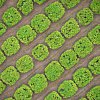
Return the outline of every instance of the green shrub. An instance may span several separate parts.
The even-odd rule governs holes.
[[[12,7],[11,7],[7,9],[4,13],[2,17],[3,20],[5,24],[9,27],[11,27],[18,23],[22,18],[22,17],[19,12],[18,12],[16,8]]]
[[[88,8],[84,8],[77,13],[77,18],[80,24],[84,26],[88,25],[89,24],[93,21],[93,12]]]
[[[6,32],[7,28],[1,21],[0,23],[0,36],[1,36]]]
[[[89,62],[88,67],[93,74],[98,75],[100,74],[100,56],[96,56],[98,57],[95,57]]]
[[[25,55],[23,56],[17,60],[16,64],[16,68],[17,68],[19,72],[24,73],[25,73],[31,70],[34,66],[34,64],[32,59],[29,55]]]
[[[60,0],[63,5],[68,9],[75,7],[81,0]]]
[[[98,0],[92,0],[91,4],[90,5],[91,10],[96,14],[100,14],[100,1]]]
[[[43,44],[39,44],[33,48],[32,53],[33,57],[38,60],[41,61],[42,61],[48,57],[49,53],[47,46],[46,46]]]
[[[17,71],[13,66],[10,66],[6,68],[1,74],[2,75],[0,75],[3,82],[11,86],[12,85],[14,85],[18,79],[19,79],[20,75]]]
[[[61,29],[61,33],[67,38],[70,38],[76,35],[80,30],[80,29],[78,24],[74,18],[70,18],[62,27]]]
[[[53,91],[47,95],[44,100],[62,100],[62,99],[56,91]]]
[[[5,99],[3,100],[16,100],[14,98],[10,97]]]
[[[34,93],[39,93],[43,91],[47,86],[48,84],[46,77],[42,74],[37,74],[35,75],[30,79],[28,83]]]
[[[0,83],[0,93],[1,95],[4,90],[5,90],[6,86],[1,80]]]
[[[53,61],[49,63],[45,69],[45,74],[48,80],[53,81],[57,80],[62,74],[64,72],[64,68],[60,65],[58,61]]]
[[[35,17],[33,17],[32,21],[31,19],[31,26],[34,30],[35,29],[36,32],[38,33],[42,33],[48,29],[51,23],[49,19],[48,20],[48,16],[47,18],[44,14],[37,14],[39,15],[35,15]]]
[[[57,2],[54,2],[49,5],[45,8],[45,12],[49,19],[51,19],[52,22],[55,22],[59,20],[60,18],[61,20],[61,18],[64,14],[65,13],[65,9],[60,2],[56,1]]]
[[[17,32],[17,37],[21,42],[26,44],[26,45],[33,41],[36,37],[36,32],[28,25],[24,25],[26,26],[23,26],[20,28],[19,29]]]
[[[7,56],[10,56],[17,53],[19,51],[20,47],[19,41],[17,40],[18,39],[13,36],[12,36],[8,38],[3,42],[3,45],[2,43],[1,48]]]
[[[2,5],[7,1],[5,0],[0,0],[0,7],[4,6]]]
[[[78,89],[75,83],[71,80],[66,80],[62,82],[58,88],[58,93],[64,98],[68,98],[72,96],[76,93]]]
[[[78,100],[88,100],[85,98],[81,98]]]
[[[79,59],[78,57],[77,59],[77,56],[75,52],[71,49],[69,50],[67,50],[61,54],[59,61],[62,66],[67,69],[67,70],[71,68],[76,64],[78,63]]]
[[[0,49],[0,66],[6,59],[6,57]]]
[[[82,38],[75,42],[74,47],[73,45],[74,50],[79,57],[83,58],[87,56],[89,53],[90,55],[90,51],[91,53],[93,49],[93,45],[87,37],[82,37]]]
[[[33,94],[31,90],[27,85],[23,84],[15,91],[14,96],[14,98],[17,100],[32,100],[32,94]]]
[[[93,87],[87,94],[87,98],[90,100],[100,100],[100,85]]]
[[[90,82],[93,78],[93,77],[90,71],[86,68],[79,68],[78,71],[77,69],[73,75],[73,79],[77,85],[79,87],[83,87],[90,83]]]
[[[28,15],[33,9],[33,1],[31,0],[18,0],[17,7],[24,15]]]
[[[98,25],[94,27],[88,34],[89,39],[90,39],[93,44],[100,44],[100,25]]]
[[[33,1],[40,5],[44,3],[46,0],[35,0]]]
[[[55,31],[53,32],[49,35],[46,37],[45,41],[51,49],[57,49],[63,45],[65,41],[64,37],[63,37],[59,31]]]

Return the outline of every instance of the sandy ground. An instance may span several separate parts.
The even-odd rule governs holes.
[[[47,65],[47,64],[53,60],[58,60],[61,53],[68,49],[72,48],[73,44],[79,39],[83,36],[86,36],[89,31],[90,30],[98,24],[100,24],[100,16],[98,15],[94,15],[94,19],[92,23],[87,26],[84,26],[84,27],[80,25],[81,30],[80,31],[78,34],[70,39],[66,39],[66,41],[60,49],[54,50],[49,49],[50,53],[48,57],[48,58],[41,62],[38,61],[33,58],[34,64],[35,62],[35,67],[30,71],[28,73],[22,74],[21,75],[20,79],[12,86],[7,86],[6,90],[0,95],[0,100],[4,100],[4,98],[11,96],[13,96],[14,93],[17,88],[21,86],[21,84],[27,84],[28,81],[34,74],[39,73],[44,73],[44,69]],[[85,7],[88,7],[91,1],[92,0],[82,0],[75,8],[68,10],[66,8],[66,11],[64,15],[58,22],[54,23],[52,23],[49,29],[43,33],[42,34],[38,34],[36,39],[27,46],[21,43],[21,48],[17,54],[10,57],[7,57],[7,60],[1,65],[0,66],[0,72],[1,72],[7,67],[11,65],[15,66],[15,63],[17,59],[26,54],[28,54],[31,56],[32,56],[31,52],[33,47],[38,44],[41,43],[45,44],[45,42],[44,41],[47,35],[56,30],[59,30],[59,32],[61,27],[69,18],[74,17],[74,19],[76,15],[79,10]],[[80,59],[79,63],[69,70],[65,70],[64,74],[57,80],[53,82],[49,82],[49,84],[47,88],[42,92],[38,94],[33,94],[33,96],[32,100],[43,100],[44,97],[50,92],[54,90],[56,90],[56,92],[59,85],[59,84],[63,82],[63,80],[68,79],[72,79],[72,75],[78,68],[83,67],[87,67],[88,64],[91,59],[96,56],[100,55],[100,45],[94,45],[94,49],[93,50],[88,56],[83,59]],[[40,5],[35,4],[34,6],[34,10],[27,16],[24,16],[23,14],[23,18],[18,24],[11,28],[8,28],[7,32],[2,36],[0,38],[0,47],[4,41],[4,40],[13,35],[14,36],[15,36],[18,29],[22,26],[28,24],[30,24],[31,19],[37,14],[42,13],[44,13],[44,8],[49,4],[58,0],[47,0],[47,2],[40,6]],[[85,96],[88,90],[89,92],[90,88],[96,85],[100,85],[100,80],[99,82],[100,77],[98,74],[98,76],[94,76],[94,78],[87,86],[83,88],[79,88],[79,89],[75,95],[69,99],[67,100],[77,100],[81,97]],[[9,7],[12,6],[16,7],[17,1],[19,0],[7,0],[7,1],[3,7],[1,8],[0,9],[0,19],[2,19],[3,12]]]

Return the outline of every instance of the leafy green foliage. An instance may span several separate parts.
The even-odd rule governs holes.
[[[14,96],[14,98],[17,100],[32,100],[32,94],[33,94],[31,90],[27,85],[23,84],[15,91]]]
[[[78,100],[88,100],[85,98],[81,98]]]
[[[62,82],[58,88],[58,93],[64,98],[68,98],[72,96],[76,93],[78,89],[75,83],[71,80],[66,80]]]
[[[93,44],[100,44],[100,25],[98,25],[94,27],[88,34],[89,39],[90,39]]]
[[[6,32],[7,28],[1,21],[0,23],[0,36],[4,34]]]
[[[63,5],[68,9],[75,7],[81,0],[60,0]]]
[[[49,53],[47,46],[46,46],[43,44],[39,44],[33,48],[32,53],[33,57],[38,60],[41,61],[42,61],[48,57]]]
[[[89,62],[88,67],[93,74],[98,75],[100,74],[100,56],[96,56],[98,57],[95,57]]]
[[[50,4],[50,5],[45,8],[45,12],[49,19],[51,19],[52,22],[56,22],[57,21],[64,15],[65,11],[65,9],[60,2],[57,1]]]
[[[19,79],[20,75],[14,67],[15,66],[10,66],[8,67],[2,72],[0,76],[3,82],[11,86],[12,85],[14,85],[18,79]]]
[[[61,29],[61,33],[67,38],[70,38],[76,35],[80,30],[79,26],[77,22],[74,18],[70,18],[62,27]]]
[[[24,73],[25,73],[31,70],[34,66],[34,64],[32,59],[29,55],[25,55],[23,56],[17,60],[16,64],[16,68],[17,68],[19,72]]]
[[[87,98],[90,100],[100,100],[100,85],[93,87],[87,94]]]
[[[57,49],[63,45],[65,41],[64,37],[63,37],[59,31],[55,31],[53,32],[49,35],[46,37],[45,41],[51,49]]]
[[[1,48],[7,56],[10,56],[17,53],[19,51],[20,47],[19,41],[17,40],[18,39],[13,36],[12,36],[8,38],[3,42],[3,45],[2,43]]]
[[[77,85],[79,87],[83,87],[90,83],[90,82],[93,78],[93,77],[90,71],[86,68],[79,68],[78,71],[77,69],[73,75],[73,79]]]
[[[14,98],[10,97],[5,99],[3,100],[16,100]]]
[[[80,24],[84,26],[88,25],[89,24],[93,21],[93,12],[88,8],[84,8],[77,13],[77,18]]]
[[[0,7],[2,7],[6,0],[0,0]]]
[[[1,80],[0,83],[0,93],[1,95],[4,90],[5,90],[6,86]]]
[[[93,49],[93,45],[87,37],[82,37],[82,38],[75,42],[74,46],[73,47],[75,52],[79,57],[83,58],[87,56],[89,53],[90,55],[90,51],[91,53]]]
[[[0,66],[6,59],[6,57],[0,49]]]
[[[62,74],[64,72],[64,68],[60,65],[58,61],[53,61],[49,63],[45,69],[45,74],[48,80],[53,81],[57,80]]]
[[[35,17],[33,17],[32,21],[31,19],[31,26],[34,30],[35,29],[36,32],[38,33],[42,33],[48,29],[51,23],[49,19],[48,20],[48,16],[47,18],[44,14],[37,14],[39,15],[35,15]]]
[[[40,5],[44,3],[46,0],[35,0],[33,1]]]
[[[9,27],[11,27],[18,23],[22,18],[22,17],[19,12],[18,12],[16,8],[12,7],[11,7],[7,9],[4,13],[2,17],[3,20],[5,24]]]
[[[28,83],[31,88],[33,92],[38,93],[42,92],[47,86],[48,85],[46,77],[42,74],[37,74],[35,75],[30,79]]]
[[[33,9],[33,1],[31,0],[18,0],[17,7],[24,15],[28,15]]]
[[[19,29],[17,32],[17,37],[21,42],[26,44],[26,45],[33,41],[36,37],[36,32],[33,30],[32,29],[29,25],[24,25],[26,26],[23,26],[20,28]]]
[[[67,69],[69,69],[73,67],[74,65],[78,63],[79,59],[78,57],[77,59],[77,56],[75,52],[71,49],[69,50],[67,50],[61,54],[59,61],[62,66]]]
[[[44,100],[62,100],[62,99],[56,91],[53,91],[47,95]]]
[[[91,10],[96,14],[100,14],[100,1],[98,0],[92,0],[91,4],[90,5]]]

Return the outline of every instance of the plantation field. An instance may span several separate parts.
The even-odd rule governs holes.
[[[67,2],[71,0],[34,0],[34,2],[31,0],[24,2],[21,0],[5,0],[4,4],[0,7],[0,100],[67,100],[100,100],[100,94],[99,96],[100,86],[100,10],[100,4],[99,0],[93,0],[98,2],[95,9],[92,4],[90,7],[92,0],[76,0],[72,6],[70,3],[66,4],[63,2],[66,1]],[[14,10],[9,14],[10,9]],[[5,99],[10,97],[13,99]],[[9,7],[14,7],[12,8],[9,9]],[[3,2],[3,0],[0,1]]]

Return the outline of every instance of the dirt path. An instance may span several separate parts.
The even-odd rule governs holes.
[[[13,96],[14,91],[22,84],[27,84],[28,81],[34,74],[39,73],[44,73],[44,69],[47,65],[47,64],[53,60],[58,60],[61,53],[68,49],[72,48],[73,45],[80,37],[85,36],[86,36],[90,29],[91,30],[95,25],[100,24],[100,22],[97,20],[100,20],[99,14],[94,16],[94,21],[89,25],[85,27],[80,26],[81,30],[77,35],[70,39],[67,39],[65,43],[64,43],[62,47],[56,50],[53,50],[49,49],[50,52],[49,57],[42,62],[40,62],[36,60],[33,58],[35,65],[34,69],[25,74],[21,74],[21,76],[19,80],[12,86],[8,86],[7,88],[1,96],[0,94],[0,99],[2,100],[7,97],[12,96]],[[39,43],[44,43],[45,45],[44,41],[47,35],[56,30],[60,30],[61,26],[71,17],[73,17],[75,18],[76,13],[81,9],[85,7],[88,7],[91,1],[92,0],[82,0],[82,2],[74,8],[66,11],[65,15],[63,16],[61,20],[60,20],[56,23],[52,23],[49,29],[42,34],[38,34],[37,38],[27,46],[21,43],[21,48],[17,54],[10,57],[7,57],[7,60],[1,65],[0,66],[0,72],[1,72],[7,67],[11,65],[15,66],[15,63],[17,59],[21,57],[21,56],[25,54],[30,54],[28,55],[32,56],[31,53],[33,47]],[[42,92],[39,94],[33,94],[33,100],[43,100],[43,99],[49,92],[53,90],[57,90],[57,88],[61,82],[65,79],[72,79],[72,75],[74,71],[80,67],[85,66],[87,66],[88,62],[94,57],[98,55],[100,55],[100,46],[95,45],[93,50],[90,55],[89,55],[85,58],[84,59],[80,59],[79,63],[73,67],[73,68],[69,70],[64,72],[64,73],[60,78],[60,79],[53,82],[49,82],[49,84],[47,88]],[[35,3],[34,10],[27,16],[23,16],[23,19],[17,25],[13,27],[8,29],[6,33],[1,37],[0,38],[0,47],[1,45],[5,39],[6,39],[10,36],[14,35],[15,36],[17,31],[19,28],[20,27],[26,24],[30,24],[30,22],[34,15],[38,14],[39,13],[44,13],[44,8],[49,4],[52,2],[57,1],[55,0],[48,0],[47,2],[40,6],[36,4]],[[75,96],[74,96],[68,100],[78,100],[80,97],[85,96],[87,91],[93,86],[100,84],[100,83],[98,80],[100,77],[100,76],[94,76],[94,78],[90,84],[83,88],[79,89]],[[3,7],[1,8],[0,9],[0,20],[4,11],[10,6],[16,6],[17,1],[15,2],[12,0],[11,1],[7,0],[7,1]]]

